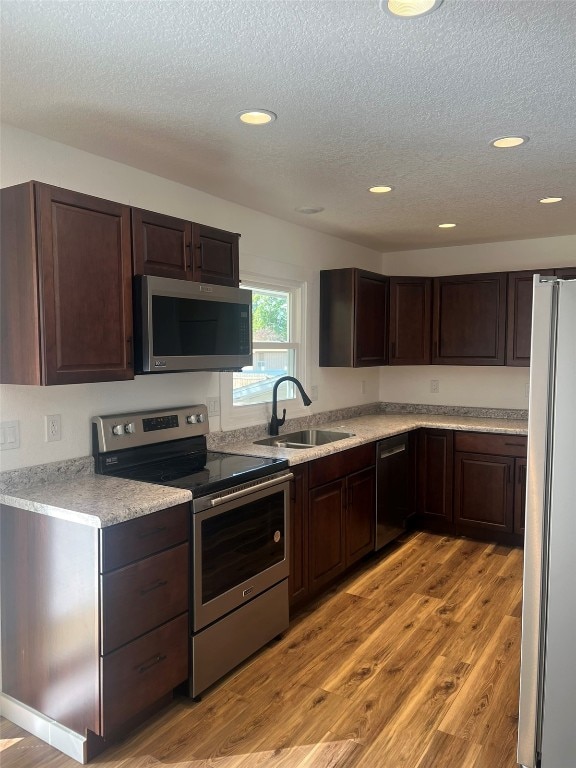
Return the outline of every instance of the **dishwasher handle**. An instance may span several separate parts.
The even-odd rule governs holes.
[[[384,450],[379,453],[379,459],[383,459],[399,453],[403,452],[407,450],[407,446],[404,442],[404,444],[391,448]]]

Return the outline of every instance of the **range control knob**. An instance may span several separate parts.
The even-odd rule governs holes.
[[[126,434],[133,434],[136,432],[136,428],[134,423],[128,423],[124,425],[124,430]]]
[[[202,413],[200,413],[196,416],[198,423],[203,423],[205,420],[205,415]]]
[[[186,420],[187,424],[193,424],[197,423],[197,415],[193,414],[188,416],[187,415]]]
[[[124,433],[124,429],[123,425],[114,425],[112,428],[112,433],[117,436],[125,434]]]

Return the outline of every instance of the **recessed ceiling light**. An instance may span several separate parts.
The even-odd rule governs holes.
[[[398,17],[407,18],[425,15],[437,9],[441,4],[443,0],[380,0],[380,7],[384,10]]]
[[[444,223],[437,226],[440,228],[452,228],[456,227],[456,224],[454,223]]]
[[[547,204],[556,203],[561,201],[564,199],[561,197],[546,197],[539,200],[540,203]]]
[[[490,142],[491,145],[497,148],[511,148],[519,146],[525,143],[529,140],[529,137],[515,136],[508,136],[495,139]]]
[[[324,211],[324,208],[320,206],[302,206],[295,209],[295,211],[303,214],[310,215],[318,213]]]
[[[389,186],[385,186],[377,185],[379,186],[374,186],[370,187],[368,191],[375,194],[381,194],[386,193],[392,191],[393,187]]]
[[[256,125],[256,126],[269,124],[277,119],[277,115],[271,111],[258,109],[260,110],[247,110],[243,111],[238,114],[239,119],[244,123],[250,125]]]

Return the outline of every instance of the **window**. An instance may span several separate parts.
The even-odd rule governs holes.
[[[303,350],[306,284],[283,278],[268,278],[244,273],[242,286],[253,291],[253,364],[231,375],[224,373],[220,375],[221,423],[223,429],[265,422],[269,419],[273,387],[279,376],[290,375],[298,378],[305,386],[305,354]],[[291,418],[305,412],[296,388],[289,382],[283,382],[278,389],[278,401],[291,401],[290,410]]]
[[[271,402],[273,385],[279,377],[286,375],[298,377],[299,349],[299,341],[297,313],[299,303],[295,288],[273,288],[252,284],[243,286],[253,291],[252,307],[253,365],[242,368],[242,372],[233,374],[232,387],[233,406],[238,407]],[[278,400],[288,400],[296,397],[294,386],[289,382],[283,382],[278,389]]]

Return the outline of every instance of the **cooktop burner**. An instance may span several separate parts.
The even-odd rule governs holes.
[[[110,473],[124,478],[190,490],[197,496],[216,492],[280,471],[289,465],[285,460],[238,455],[209,451],[205,451],[122,469],[118,472]]]

